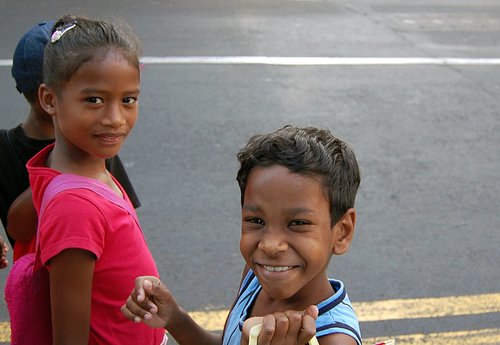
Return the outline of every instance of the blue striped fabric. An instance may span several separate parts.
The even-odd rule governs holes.
[[[335,292],[332,296],[318,304],[319,316],[316,322],[317,338],[331,334],[338,333],[342,333],[350,336],[356,340],[358,345],[362,344],[361,336],[358,321],[342,282],[338,280],[329,279],[331,285]],[[250,313],[253,304],[262,287],[254,273],[250,270],[243,281],[239,293],[238,298],[229,315],[224,332],[223,341],[223,345],[240,345],[241,331],[244,322]]]

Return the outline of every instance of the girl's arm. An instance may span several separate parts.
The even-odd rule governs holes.
[[[207,331],[198,325],[177,303],[174,297],[168,289],[157,277],[149,276],[142,276],[135,279],[135,287],[121,310],[128,319],[135,322],[143,322],[151,327],[158,328],[166,328],[167,330],[180,345],[197,345],[201,344],[212,345],[220,345],[222,342],[222,334],[215,334]],[[242,276],[241,283],[248,272],[249,267],[245,265]]]
[[[158,278],[150,276],[137,277],[135,283],[135,287],[122,309],[123,314],[130,320],[137,322],[143,322],[151,327],[158,328],[165,328],[180,345],[197,345],[201,344],[212,345],[219,345],[222,341],[222,335],[212,333],[207,331],[198,325],[177,303],[174,297],[168,289]]]
[[[10,237],[17,241],[29,241],[36,235],[37,225],[37,215],[32,198],[31,188],[28,188],[15,199],[8,210],[7,219],[7,228],[6,230]]]
[[[95,263],[96,258],[93,254],[87,251],[79,249],[65,249],[59,254],[51,259],[48,264],[50,275],[50,289],[53,341],[53,345],[64,345],[68,344],[77,345],[88,345],[90,322],[91,300],[92,282]]]

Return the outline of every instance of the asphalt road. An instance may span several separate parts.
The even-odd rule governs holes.
[[[500,65],[478,59],[500,58],[500,2],[493,0],[429,1],[387,0],[343,1],[288,0],[208,1],[86,1],[78,6],[62,1],[0,1],[0,60],[1,129],[21,123],[28,108],[15,89],[8,62],[22,33],[37,22],[69,12],[124,18],[144,42],[144,57],[198,57],[197,63],[177,62],[146,63],[143,73],[140,118],[137,126],[120,154],[144,206],[137,211],[161,274],[184,308],[191,311],[227,309],[235,298],[243,265],[239,252],[239,192],[235,179],[237,167],[235,153],[253,133],[273,130],[285,124],[326,126],[354,147],[363,174],[357,201],[358,219],[356,236],[348,254],[333,259],[328,273],[345,282],[352,301],[372,301],[500,293],[500,219],[499,215],[500,189]],[[365,337],[480,330],[500,327],[500,312],[495,310],[475,315],[364,322],[361,327]],[[228,62],[208,63],[206,58],[223,56],[322,57],[346,58],[349,64],[334,62],[324,65],[286,65]],[[467,58],[468,63],[408,63],[411,58]],[[362,65],[369,58],[404,58],[395,63]],[[0,300],[0,321],[9,321],[4,302]],[[2,290],[8,269],[0,272]]]

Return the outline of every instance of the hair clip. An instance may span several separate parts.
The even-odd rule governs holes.
[[[55,43],[56,42],[68,31],[76,27],[76,22],[73,22],[73,23],[65,25],[66,26],[61,26],[56,29],[51,36],[51,43]]]

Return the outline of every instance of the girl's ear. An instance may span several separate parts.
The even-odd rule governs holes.
[[[56,104],[57,100],[56,93],[53,89],[48,87],[46,84],[42,83],[39,88],[38,91],[38,96],[40,105],[44,111],[48,113],[49,115],[54,116],[56,113]]]
[[[339,221],[335,224],[333,228],[334,234],[332,246],[332,253],[336,255],[341,255],[347,252],[352,241],[354,236],[356,219],[356,212],[354,208],[349,208],[344,214]]]

